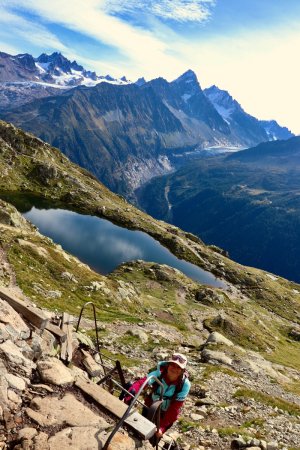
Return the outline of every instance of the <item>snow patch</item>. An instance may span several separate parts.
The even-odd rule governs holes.
[[[183,94],[181,97],[186,103],[188,99],[191,98],[192,95],[188,94]]]
[[[35,66],[37,67],[41,74],[42,73],[46,73],[48,69],[50,63],[39,63],[35,62]]]

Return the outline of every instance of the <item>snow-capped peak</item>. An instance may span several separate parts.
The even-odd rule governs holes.
[[[109,75],[103,76],[99,76],[94,72],[85,69],[74,60],[73,63],[59,52],[55,52],[50,55],[44,53],[35,59],[35,65],[43,81],[51,84],[55,84],[61,86],[71,86],[69,87],[80,85],[93,86],[101,82],[105,82],[122,85],[132,83],[124,76],[118,80]]]
[[[227,91],[219,89],[217,86],[213,85],[203,91],[206,96],[210,101],[219,113],[225,120],[229,119],[233,112],[238,111],[244,112],[240,104],[235,100],[232,97]]]

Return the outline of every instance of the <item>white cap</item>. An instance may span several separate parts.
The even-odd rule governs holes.
[[[171,359],[166,362],[170,363],[174,363],[177,364],[180,368],[185,369],[187,365],[187,359],[185,355],[178,353],[174,353],[171,358]]]

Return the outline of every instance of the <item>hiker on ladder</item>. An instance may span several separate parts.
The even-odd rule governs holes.
[[[153,375],[162,382],[164,389],[163,402],[161,406],[161,417],[159,430],[156,433],[155,438],[150,441],[154,447],[162,436],[173,424],[178,418],[182,407],[190,389],[190,382],[186,371],[187,361],[187,357],[179,353],[174,353],[168,361],[159,362],[156,370],[150,372],[147,377],[140,379],[134,382],[128,390],[133,396],[137,393],[142,385],[149,376]],[[142,413],[146,418],[150,406],[155,402],[160,399],[160,391],[161,387],[154,380],[149,382],[149,386],[152,390],[144,399],[145,406]],[[130,404],[132,397],[126,395],[123,402]]]

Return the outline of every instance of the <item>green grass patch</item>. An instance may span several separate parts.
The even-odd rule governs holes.
[[[242,435],[241,430],[239,427],[221,427],[223,428],[219,428],[218,431],[219,436],[223,438],[226,437],[236,435]]]
[[[239,378],[241,377],[238,373],[231,369],[224,367],[214,365],[204,364],[203,363],[202,368],[204,365],[204,370],[201,375],[201,381],[205,381],[212,377],[214,374],[219,373],[223,373],[235,378]]]
[[[280,342],[276,343],[276,347],[271,354],[267,353],[264,354],[264,357],[268,360],[275,363],[290,367],[299,371],[300,369],[300,357],[299,359],[300,351],[300,342],[287,340],[283,338]]]
[[[252,398],[256,401],[263,404],[270,406],[274,408],[276,407],[294,416],[300,416],[300,407],[297,405],[280,398],[266,394],[261,392],[255,391],[245,388],[239,388],[232,397],[237,398]]]
[[[184,433],[190,430],[194,429],[198,427],[198,424],[190,420],[188,420],[185,418],[180,418],[178,422],[178,426],[181,432]]]
[[[284,384],[283,387],[287,392],[290,392],[295,394],[299,396],[300,396],[300,381],[289,383]]]
[[[17,283],[26,295],[39,305],[51,310],[65,311],[78,316],[81,308],[87,302],[91,301],[95,304],[98,321],[109,322],[116,320],[121,320],[131,323],[138,323],[141,318],[127,310],[124,303],[120,304],[120,310],[113,305],[114,299],[100,291],[87,290],[87,287],[94,281],[105,282],[110,288],[113,282],[79,264],[72,257],[69,261],[65,259],[61,253],[56,251],[54,246],[43,240],[34,239],[29,242],[45,250],[45,256],[40,255],[35,247],[26,246],[22,246],[15,242],[13,242],[8,250],[8,259],[10,263],[14,268],[16,275]],[[77,283],[62,278],[62,272],[68,272],[72,274],[77,281]],[[84,312],[84,317],[89,318],[93,318],[93,311],[91,307],[87,307]],[[56,298],[49,298],[47,294],[50,291],[59,291],[61,295]]]
[[[245,422],[240,426],[243,428],[254,428],[258,427],[260,428],[264,426],[265,420],[266,419],[258,418],[254,418]]]
[[[141,345],[141,342],[138,336],[134,336],[128,333],[126,333],[119,338],[118,337],[117,342],[121,344],[130,346],[135,347]]]
[[[119,360],[122,366],[127,367],[131,367],[140,365],[140,359],[136,359],[125,356],[124,354],[118,353],[115,354],[111,352],[107,349],[105,348],[101,348],[101,352],[104,356],[108,356],[111,359],[115,361]]]

